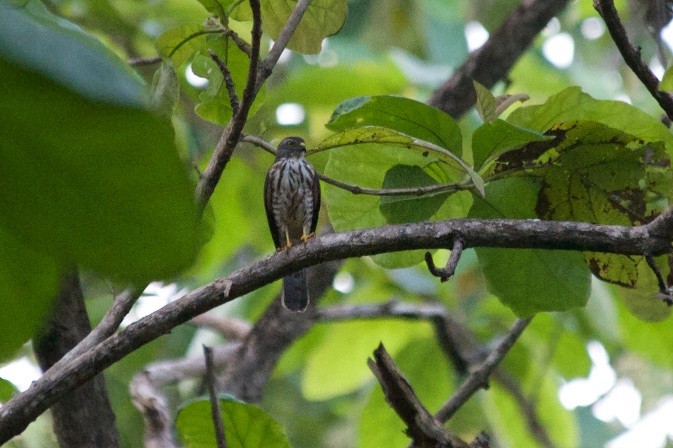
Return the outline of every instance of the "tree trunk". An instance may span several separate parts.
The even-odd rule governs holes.
[[[103,376],[99,375],[90,381],[81,385],[75,390],[66,395],[51,408],[53,419],[54,431],[61,447],[70,448],[119,447],[118,434],[115,425],[115,418],[108,399]],[[54,309],[39,338],[34,339],[34,350],[41,368],[44,373],[90,332],[91,328],[85,308],[78,273],[74,271],[63,276],[60,292],[54,304]]]

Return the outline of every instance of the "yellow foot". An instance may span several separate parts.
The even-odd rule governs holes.
[[[309,234],[304,234],[301,236],[301,240],[305,243],[306,242],[310,239],[314,237],[315,237],[315,233],[313,232]]]
[[[288,241],[287,244],[287,245],[276,248],[276,252],[281,252],[286,250],[292,247],[292,243]]]

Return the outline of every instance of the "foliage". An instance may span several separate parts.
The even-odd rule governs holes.
[[[0,235],[1,359],[27,353],[25,342],[38,332],[58,291],[61,273],[75,265],[82,269],[87,297],[107,294],[109,279],[119,286],[163,280],[192,290],[274,251],[262,208],[262,184],[271,156],[247,144],[239,144],[203,216],[212,228],[207,239],[193,202],[197,171],[206,165],[220,129],[235,115],[226,78],[217,61],[225,64],[239,100],[248,77],[251,12],[248,1],[218,0],[140,2],[99,0],[86,5],[76,0],[0,2]],[[283,135],[300,134],[309,142],[309,158],[323,175],[365,189],[406,191],[393,195],[358,194],[324,183],[322,227],[329,223],[337,231],[432,220],[502,218],[571,221],[627,226],[647,224],[671,204],[673,136],[658,118],[656,106],[628,75],[620,75],[610,37],[583,38],[581,28],[596,13],[579,3],[551,24],[576,40],[575,60],[568,69],[556,67],[544,57],[545,35],[514,66],[508,83],[489,89],[477,83],[476,111],[458,120],[424,102],[467,54],[465,21],[481,22],[491,32],[518,2],[438,0],[313,0],[271,78],[255,100],[245,131],[275,144]],[[475,248],[464,251],[455,277],[443,285],[422,266],[423,252],[397,252],[345,262],[320,306],[382,303],[441,304],[480,345],[497,340],[517,316],[537,316],[501,366],[491,388],[464,406],[446,426],[467,440],[484,429],[502,446],[543,446],[530,418],[536,418],[556,446],[590,446],[592,424],[614,437],[617,425],[606,426],[589,413],[571,413],[559,402],[560,385],[588,375],[598,362],[586,349],[589,341],[601,341],[618,375],[635,377],[632,370],[663,371],[661,384],[635,384],[658,398],[672,379],[673,352],[669,343],[670,310],[658,299],[658,281],[643,257],[530,249]],[[426,322],[388,319],[317,324],[282,357],[264,399],[266,411],[225,396],[220,399],[229,446],[407,446],[403,425],[386,402],[364,361],[382,340],[425,405],[434,413],[462,380],[438,344],[433,326]],[[202,330],[173,333],[170,352],[141,350],[109,371],[117,419],[139,428],[143,418],[126,401],[126,381],[145,364],[163,356],[180,356],[208,333]],[[209,403],[184,384],[172,396],[181,405],[175,424],[184,446],[215,446]],[[261,0],[264,49],[278,39],[296,1]],[[227,306],[221,313],[254,322],[280,287],[275,283]],[[124,61],[137,54],[161,56],[160,64],[132,68]],[[279,115],[286,105],[295,105],[305,116],[288,121]],[[654,260],[669,282],[671,260],[665,256]],[[15,389],[0,378],[0,401],[8,401]],[[649,36],[639,36],[644,55],[655,55]],[[671,69],[664,75],[661,90],[671,91]],[[126,446],[141,446],[139,437],[123,439]],[[448,259],[447,250],[435,251],[435,261]]]

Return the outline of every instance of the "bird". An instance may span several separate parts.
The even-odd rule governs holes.
[[[315,169],[305,158],[306,148],[304,140],[299,137],[286,137],[278,145],[275,161],[268,170],[265,180],[264,195],[265,208],[270,231],[277,251],[281,251],[300,243],[305,242],[315,234],[320,206],[320,184]],[[283,293],[282,302],[285,308],[291,311],[302,312],[307,308],[309,301],[305,269],[283,277]]]

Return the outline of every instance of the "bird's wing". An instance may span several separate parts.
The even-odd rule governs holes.
[[[276,248],[278,248],[282,246],[280,235],[278,233],[279,226],[277,224],[274,217],[273,208],[273,198],[276,193],[274,183],[272,180],[272,170],[277,169],[277,167],[274,163],[268,171],[265,181],[264,192],[264,202],[267,219],[270,231]]]
[[[317,176],[315,169],[313,167],[313,181],[311,186],[312,188],[313,213],[310,230],[311,234],[315,232],[317,225],[319,214],[321,199],[320,181]]]

